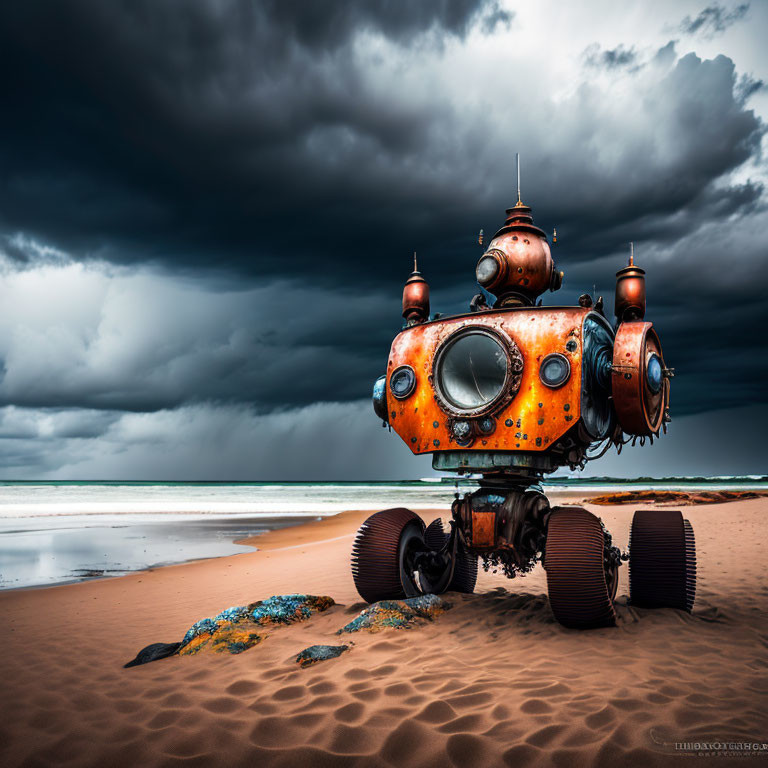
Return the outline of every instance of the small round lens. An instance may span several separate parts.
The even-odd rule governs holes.
[[[476,268],[476,276],[479,283],[484,286],[491,284],[498,274],[499,268],[497,260],[490,256],[484,256],[479,262]]]
[[[407,366],[402,366],[394,371],[390,378],[390,387],[394,396],[398,399],[403,399],[409,396],[415,388],[415,375],[412,369]]]
[[[652,354],[648,361],[646,369],[646,376],[648,387],[653,394],[658,394],[661,388],[663,375],[661,362],[657,354]]]
[[[542,382],[547,386],[551,388],[556,388],[561,386],[567,381],[570,376],[570,363],[564,355],[557,353],[546,356],[540,367],[540,377]]]
[[[453,425],[452,430],[455,437],[459,440],[466,440],[470,436],[471,432],[471,425],[466,421],[456,421]]]
[[[479,424],[479,428],[482,433],[487,434],[492,433],[495,429],[495,419],[489,416],[480,420]]]

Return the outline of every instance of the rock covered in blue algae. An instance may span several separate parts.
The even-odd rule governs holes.
[[[337,632],[337,634],[357,632],[364,629],[374,633],[387,628],[404,629],[411,628],[418,619],[432,620],[446,610],[450,609],[451,605],[436,595],[430,594],[401,600],[386,600],[375,603],[366,608],[353,620]]]
[[[339,656],[350,648],[350,645],[341,645],[337,646],[323,645],[313,645],[300,652],[296,657],[296,661],[302,668],[310,666],[318,662],[335,658]]]
[[[307,619],[314,613],[324,611],[335,604],[331,597],[297,594],[271,597],[248,605],[229,608],[214,617],[201,620],[192,625],[185,635],[178,651],[178,655],[191,655],[205,649],[217,652],[240,653],[261,642],[267,636],[262,627],[270,625],[289,624]]]

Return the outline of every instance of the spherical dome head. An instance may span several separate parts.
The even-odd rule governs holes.
[[[514,227],[500,233],[489,243],[489,251],[494,251],[497,259],[501,257],[503,264],[495,281],[488,288],[501,300],[509,294],[515,294],[526,298],[531,302],[551,287],[554,264],[546,237],[531,229]],[[478,266],[478,274],[483,263],[482,258]]]

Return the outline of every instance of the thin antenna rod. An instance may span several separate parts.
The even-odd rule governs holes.
[[[418,271],[417,262],[417,255],[415,250],[414,253],[414,272],[416,272]]]
[[[521,203],[521,194],[520,173],[520,160],[519,153],[516,153],[517,178],[517,204]]]
[[[634,265],[634,243],[630,241],[630,257],[629,264],[630,266]]]

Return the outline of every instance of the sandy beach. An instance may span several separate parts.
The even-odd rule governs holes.
[[[698,596],[692,615],[670,610],[638,610],[627,605],[627,567],[621,567],[617,628],[578,632],[558,626],[549,610],[543,569],[513,581],[481,570],[476,595],[445,595],[452,608],[432,622],[411,629],[355,634],[352,651],[302,670],[293,659],[306,646],[340,642],[334,632],[364,608],[354,588],[348,561],[356,528],[371,512],[350,512],[254,538],[258,551],[77,584],[0,593],[3,633],[0,762],[3,766],[406,766],[661,766],[686,764],[676,742],[768,743],[768,588],[763,547],[768,499],[760,499],[683,507],[695,530],[699,569]],[[298,592],[332,596],[338,605],[300,624],[276,628],[263,643],[241,654],[174,657],[126,670],[123,665],[148,643],[179,641],[191,623],[227,608],[276,595]],[[604,520],[618,545],[626,550],[632,514],[642,503],[617,506],[587,506]],[[706,765],[745,764],[737,756],[708,757]],[[551,497],[554,505],[584,498],[579,493]],[[423,514],[427,522],[443,513]]]

